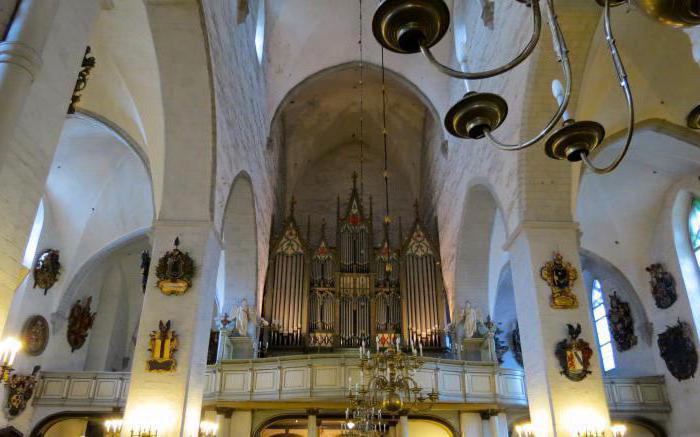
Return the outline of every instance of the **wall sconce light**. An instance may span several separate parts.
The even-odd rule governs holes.
[[[12,366],[16,357],[16,355],[22,347],[22,343],[14,337],[8,337],[0,343],[0,380],[2,383],[6,383],[14,369]]]
[[[202,421],[200,424],[200,437],[215,437],[217,434],[219,426],[218,423],[209,421]]]
[[[627,431],[627,427],[625,425],[621,424],[616,424],[611,427],[611,430],[613,437],[624,437]]]
[[[515,436],[518,437],[536,437],[536,435],[534,431],[534,427],[529,423],[523,423],[523,424],[515,426]]]
[[[106,432],[106,437],[119,437],[121,434],[123,423],[122,419],[117,418],[113,419],[105,420],[104,425]]]

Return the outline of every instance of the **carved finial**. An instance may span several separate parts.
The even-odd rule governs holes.
[[[179,236],[177,236],[174,241],[174,245],[177,249],[179,247],[180,243]]]
[[[321,228],[321,241],[324,241],[326,237],[326,233],[325,235],[326,229],[326,219],[324,218],[322,219]]]
[[[337,219],[339,222],[340,218],[340,196],[337,196]]]
[[[401,216],[398,217],[399,225],[398,223],[399,231],[399,245],[403,244],[403,233]]]
[[[418,199],[416,199],[414,203],[415,217],[417,222],[420,218],[419,205]]]
[[[353,190],[356,190],[357,186],[356,187],[358,175],[356,171],[353,171],[352,175],[353,185]]]
[[[369,217],[371,223],[373,216],[373,200],[372,196],[369,196]]]

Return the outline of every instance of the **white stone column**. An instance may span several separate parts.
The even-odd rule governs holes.
[[[491,437],[508,437],[508,427],[507,418],[505,413],[500,413],[489,416],[489,425]]]
[[[578,227],[574,222],[524,222],[513,233],[505,246],[510,253],[517,314],[520,329],[528,398],[531,422],[541,436],[568,437],[571,425],[583,420],[590,425],[609,426],[609,416],[596,343],[593,332],[587,293],[584,289],[579,254]],[[560,374],[561,368],[555,354],[556,343],[567,338],[567,324],[582,325],[581,338],[589,343],[594,350],[590,368],[593,373],[577,383]],[[579,306],[575,309],[554,309],[550,307],[551,290],[548,285],[540,276],[540,268],[552,258],[554,252],[558,252],[577,269],[579,277],[574,284],[573,291],[578,298]]]
[[[318,410],[308,410],[307,429],[307,433],[308,437],[318,437],[318,429],[317,418]]]
[[[230,432],[229,437],[250,437],[252,434],[252,411],[248,410],[235,410],[232,417],[231,422]]]
[[[205,380],[206,359],[214,300],[216,272],[220,253],[219,242],[210,222],[204,221],[179,222],[159,221],[155,224],[154,237],[153,261],[143,305],[131,376],[131,381],[124,416],[124,429],[125,435],[140,423],[147,423],[154,420],[159,423],[159,436],[169,437],[198,435]],[[157,280],[155,273],[158,261],[166,252],[172,250],[176,236],[180,239],[179,250],[189,253],[195,264],[195,274],[192,285],[184,295],[165,295],[156,286]],[[178,349],[173,356],[177,361],[177,369],[171,373],[155,373],[146,371],[146,362],[151,356],[149,350],[150,332],[157,330],[160,320],[171,320],[172,328],[178,335]]]
[[[481,416],[479,413],[467,412],[460,412],[459,416],[460,420],[460,432],[462,437],[483,437],[483,426]]]
[[[9,28],[5,40],[0,42],[0,102],[3,102],[3,107],[0,111],[0,164],[4,161],[28,95],[30,87],[42,64],[41,58],[44,47],[59,5],[59,0],[24,0],[19,3],[17,11]]]
[[[409,437],[409,428],[408,417],[406,416],[400,416],[399,422],[397,426],[397,437]]]
[[[218,428],[217,437],[232,437],[231,432],[232,418],[234,411],[232,408],[216,408],[216,421]]]

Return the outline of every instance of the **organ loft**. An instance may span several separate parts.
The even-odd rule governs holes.
[[[399,243],[391,242],[388,219],[384,223],[379,243],[375,245],[375,234],[372,224],[372,202],[370,197],[368,212],[357,188],[357,177],[354,173],[349,199],[343,205],[338,197],[336,234],[334,244],[326,234],[326,223],[321,224],[319,235],[303,237],[294,215],[294,199],[279,236],[273,237],[263,303],[263,317],[267,324],[262,329],[260,344],[263,354],[353,348],[363,345],[384,346],[400,337],[429,352],[440,353],[447,347],[447,340],[444,328],[448,318],[438,247],[431,239],[419,215],[417,201],[415,206],[416,214],[408,236],[404,239],[399,225]]]

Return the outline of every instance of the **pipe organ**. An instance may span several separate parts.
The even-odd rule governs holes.
[[[447,308],[437,247],[430,241],[417,213],[410,235],[399,247],[392,246],[389,236],[389,223],[384,224],[381,243],[376,247],[373,242],[372,207],[370,198],[369,213],[365,214],[363,203],[356,186],[356,176],[353,174],[353,185],[350,197],[343,212],[338,198],[335,248],[328,243],[323,222],[317,245],[312,246],[303,239],[294,217],[294,201],[280,237],[273,238],[263,304],[263,316],[270,324],[263,328],[260,341],[264,351],[275,352],[357,347],[362,343],[383,345],[399,336],[422,343],[424,349],[442,350],[445,345],[444,332]]]

